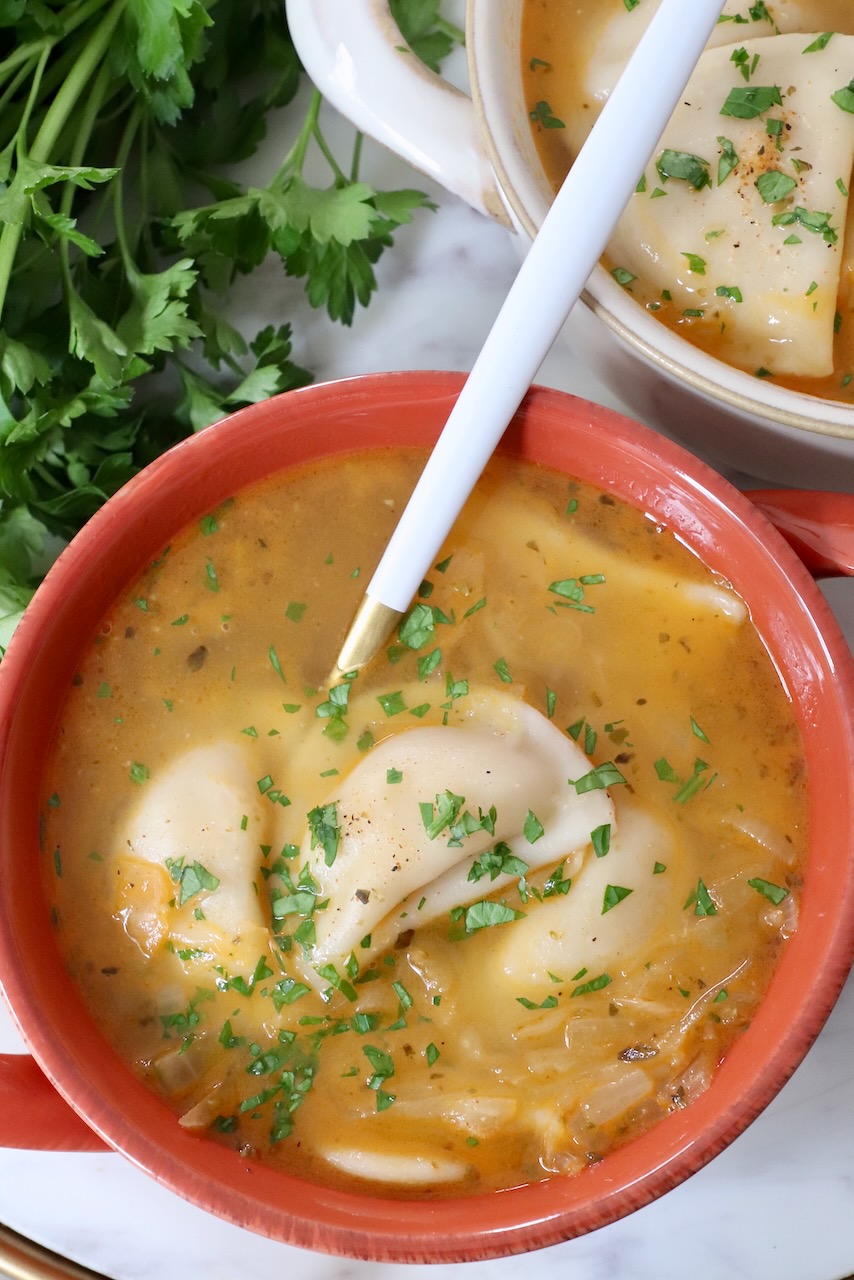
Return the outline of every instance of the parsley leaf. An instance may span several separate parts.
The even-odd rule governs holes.
[[[313,375],[292,359],[292,327],[278,318],[255,334],[239,332],[227,318],[232,287],[271,258],[304,287],[309,302],[346,326],[377,290],[376,263],[418,211],[434,206],[416,189],[379,190],[359,174],[361,136],[332,147],[325,136],[323,102],[318,91],[296,98],[303,74],[279,6],[263,0],[226,4],[203,0],[1,0],[0,20],[5,58],[0,73],[0,198],[0,655],[51,557],[111,495],[159,452],[240,407],[310,382]],[[463,35],[439,15],[439,0],[393,0],[394,13],[413,49],[434,68]],[[257,154],[274,114],[280,162],[250,186],[233,177],[240,163]]]

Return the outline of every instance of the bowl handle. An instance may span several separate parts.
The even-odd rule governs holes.
[[[388,0],[287,0],[286,11],[290,35],[305,69],[325,98],[358,128],[479,211],[510,227],[511,223],[480,135],[473,102],[469,97],[428,69],[406,44],[390,13]]]
[[[0,1147],[35,1150],[89,1152],[109,1150],[107,1145],[63,1099],[33,1059],[27,1054],[0,1054]]]
[[[767,517],[789,543],[812,574],[817,577],[854,576],[854,494],[806,490],[771,490],[748,490],[746,495]]]

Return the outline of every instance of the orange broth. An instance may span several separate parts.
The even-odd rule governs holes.
[[[304,465],[241,493],[174,541],[115,605],[82,660],[63,707],[43,787],[44,873],[62,952],[106,1039],[186,1125],[259,1160],[326,1184],[374,1189],[398,1196],[467,1194],[580,1171],[705,1090],[728,1047],[748,1025],[796,920],[806,838],[802,749],[792,710],[740,599],[664,528],[608,495],[533,464],[494,458],[418,597],[430,616],[418,649],[392,638],[387,651],[335,700],[320,684],[424,460],[419,450],[396,449]],[[460,910],[419,929],[417,900],[404,905],[390,947],[363,963],[359,947],[320,990],[305,981],[314,909],[277,909],[298,902],[300,846],[311,809],[335,802],[337,785],[389,737],[420,726],[458,724],[483,693],[525,701],[621,779],[609,787],[626,847],[585,847],[574,864],[555,864],[493,892],[485,875],[473,897],[509,908],[511,919],[472,928]],[[222,796],[235,794],[223,837],[261,915],[228,932],[215,927],[218,892],[202,863],[178,859],[168,840],[144,859],[129,834],[136,808],[177,762],[196,748],[236,752]],[[608,878],[592,938],[572,927],[571,904],[592,874]],[[557,946],[546,973],[524,977],[525,939],[546,936]],[[626,937],[619,932],[634,897],[641,909]],[[630,842],[638,814],[647,825],[638,848]],[[167,823],[193,802],[192,783]]]

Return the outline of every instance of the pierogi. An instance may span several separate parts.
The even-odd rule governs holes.
[[[854,153],[854,9],[838,0],[745,4],[731,0],[609,244],[606,264],[619,284],[666,325],[708,352],[758,377],[831,399],[854,400],[854,323],[851,288],[854,265],[854,222],[849,199]],[[557,0],[526,0],[523,24],[523,73],[536,143],[549,179],[558,186],[661,0],[591,0],[568,7]]]
[[[338,645],[425,458],[418,450],[390,449],[302,466],[244,492],[177,537],[106,617],[67,693],[42,787],[44,872],[62,951],[108,1043],[174,1108],[177,1123],[265,1162],[333,1186],[381,1186],[393,1196],[459,1195],[580,1171],[705,1090],[729,1045],[748,1024],[796,919],[806,837],[802,749],[790,706],[741,599],[660,525],[603,493],[526,462],[494,458],[387,651],[363,672],[325,685]]]

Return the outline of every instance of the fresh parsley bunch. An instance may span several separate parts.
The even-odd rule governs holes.
[[[58,542],[71,536],[108,496],[164,448],[241,406],[311,381],[311,373],[293,362],[291,327],[281,322],[247,339],[228,319],[229,290],[236,278],[277,254],[288,276],[303,278],[310,303],[346,325],[377,288],[373,267],[398,228],[429,202],[418,190],[378,191],[359,178],[360,137],[344,164],[333,153],[320,129],[321,95],[313,91],[306,111],[293,102],[303,74],[287,30],[281,0],[0,0],[0,653]],[[394,0],[394,14],[416,51],[434,66],[460,35],[439,16],[438,0]],[[291,128],[292,144],[265,186],[244,189],[232,175],[263,141],[272,112],[280,129]],[[328,185],[312,185],[305,173],[309,154],[326,158]]]

